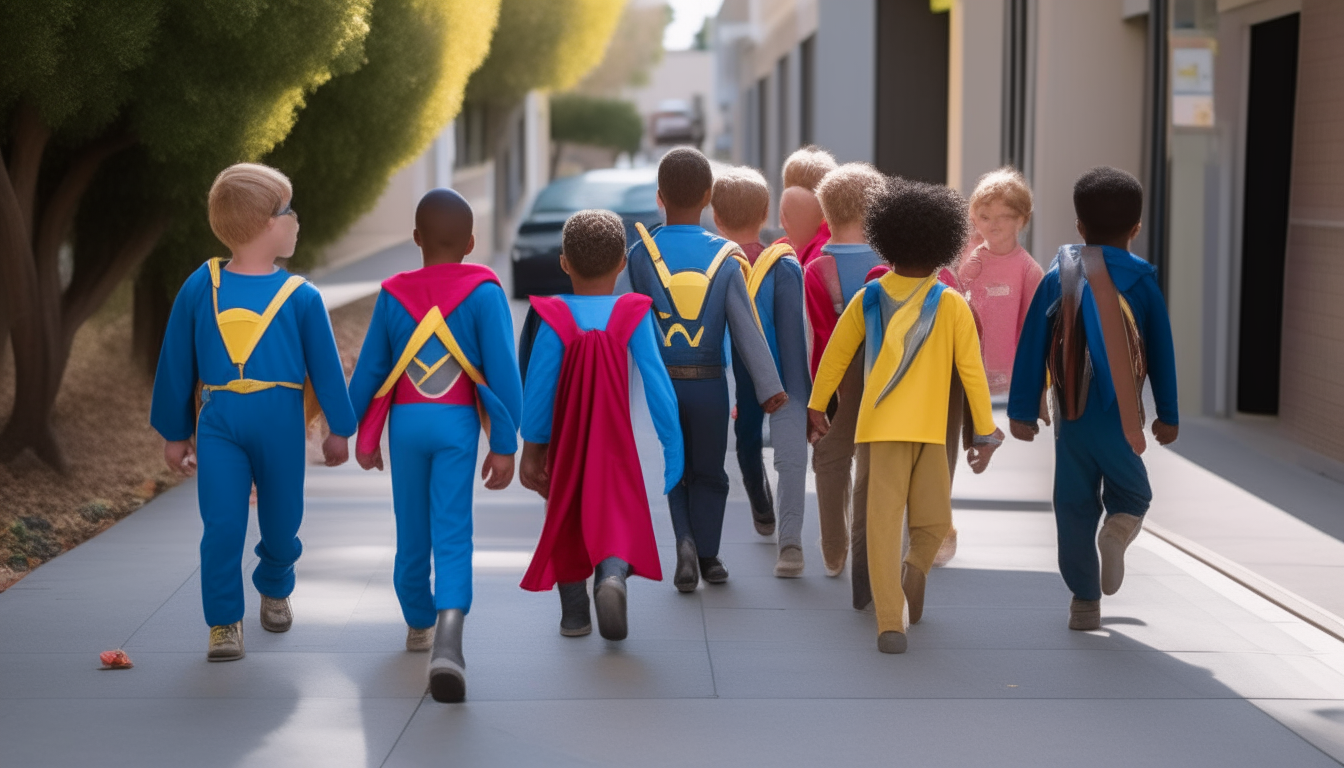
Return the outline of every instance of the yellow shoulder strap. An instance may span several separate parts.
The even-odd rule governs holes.
[[[663,259],[654,239],[642,222],[636,222],[635,226],[645,246],[649,253],[659,277],[665,288],[671,288],[671,274]]]
[[[376,398],[385,396],[391,390],[408,366],[431,336],[436,336],[463,370],[476,384],[484,386],[486,382],[478,370],[467,358],[449,329],[439,308],[434,305],[416,327],[402,352],[401,356],[375,395]]]
[[[747,290],[750,303],[758,328],[764,329],[756,302],[756,297],[765,278],[776,263],[782,258],[793,255],[794,251],[789,245],[781,243],[766,248],[757,258],[755,265],[744,267],[744,276],[747,280]]]
[[[305,280],[301,276],[294,275],[288,278],[266,308],[261,317],[252,336],[242,352],[240,360],[234,362],[238,364],[243,364],[247,361],[267,329],[285,302]]]
[[[741,261],[746,261],[745,256],[742,252],[740,246],[731,241],[727,241],[721,248],[712,261],[705,273],[706,279],[712,281],[715,275],[726,259],[730,256],[737,258]],[[748,275],[744,271],[744,278]]]
[[[483,376],[468,359],[445,322],[441,322],[435,329],[435,334],[448,350],[471,380],[479,386],[485,386],[486,382]]]

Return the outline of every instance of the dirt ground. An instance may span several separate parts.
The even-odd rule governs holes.
[[[148,424],[152,382],[131,360],[130,292],[128,283],[78,332],[67,371],[55,407],[53,425],[69,466],[65,474],[58,474],[27,453],[8,465],[0,464],[0,592],[41,564],[101,532],[179,481],[163,464],[161,439]],[[342,307],[332,314],[333,326],[347,374],[351,371],[374,307],[373,297]],[[8,417],[14,394],[12,355],[6,344],[0,356],[0,420]],[[320,439],[315,428],[309,454],[320,459]]]

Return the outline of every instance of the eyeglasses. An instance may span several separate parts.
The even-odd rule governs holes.
[[[297,213],[293,210],[292,203],[292,197],[282,208],[272,215],[272,218],[275,218],[287,215],[293,215],[297,220]]]

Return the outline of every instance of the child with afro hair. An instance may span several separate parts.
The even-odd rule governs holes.
[[[939,271],[960,253],[966,239],[965,199],[948,187],[908,181],[887,181],[871,197],[865,219],[866,240],[893,270],[868,284],[847,304],[820,362],[809,407],[809,439],[815,442],[830,429],[824,409],[863,345],[866,372],[854,440],[868,445],[870,465],[867,518],[867,554],[878,627],[878,649],[886,654],[905,652],[907,623],[917,623],[922,616],[926,578],[951,523],[950,482],[945,447],[949,391],[953,366],[957,369],[969,400],[976,436],[967,458],[974,472],[983,472],[1004,435],[994,424],[975,323],[966,300],[937,280]],[[900,556],[907,506],[909,510],[910,549],[902,564]]]

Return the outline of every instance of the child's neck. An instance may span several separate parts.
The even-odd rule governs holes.
[[[459,264],[463,262],[466,254],[449,251],[433,250],[422,248],[422,258],[423,266],[427,267],[445,264]]]
[[[665,215],[666,225],[670,226],[677,225],[699,225],[703,209],[702,207],[678,208],[669,207],[665,208]]]
[[[828,244],[836,245],[845,244],[866,244],[862,220],[845,224],[832,226],[830,238]]]
[[[573,295],[584,296],[611,296],[614,292],[615,286],[620,272],[619,270],[610,274],[592,278],[586,278],[571,274],[570,278],[573,286]]]
[[[224,268],[228,271],[238,274],[251,275],[269,275],[276,271],[276,260],[281,257],[272,251],[259,248],[253,248],[245,245],[232,251],[232,257]]]
[[[726,239],[745,247],[752,244],[759,244],[760,238],[760,227],[747,227],[736,229],[720,227],[720,235]]]
[[[1129,251],[1132,244],[1132,240],[1123,237],[1115,240],[1088,240],[1084,245],[1093,246],[1108,246],[1125,251]]]
[[[893,273],[899,276],[911,279],[926,279],[932,276],[930,273],[918,270],[913,270],[892,266],[891,268]]]

